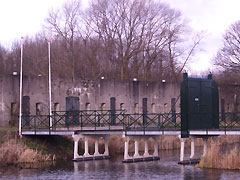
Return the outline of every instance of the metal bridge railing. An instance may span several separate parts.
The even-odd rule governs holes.
[[[125,114],[125,129],[128,130],[147,129],[153,129],[155,128],[156,130],[167,129],[179,129],[181,128],[180,113],[169,114],[169,113],[163,113],[156,114],[158,113],[153,113],[151,114]]]
[[[228,129],[231,130],[236,129],[240,129],[240,112],[226,112],[224,113],[219,113],[219,125],[220,129],[226,129],[224,130]]]
[[[116,110],[118,111],[102,110],[103,111],[95,110],[86,110],[82,111],[53,111],[52,116],[46,115],[26,115],[21,118],[23,119],[22,128],[24,130],[33,130],[37,131],[38,130],[49,129],[49,131],[53,131],[61,128],[69,130],[70,128],[77,127],[81,129],[88,127],[94,127],[95,129],[98,127],[108,127],[117,126],[121,126],[125,130],[130,130],[135,129],[133,130],[152,128],[162,129],[165,128],[176,129],[181,127],[180,117],[180,113],[169,114],[171,113],[159,114],[155,113],[149,114],[127,114],[126,111]],[[52,120],[52,127],[50,127],[50,117]]]
[[[82,111],[54,111],[52,116],[46,115],[26,115],[22,116],[22,130],[32,130],[36,131],[41,130],[46,130],[53,131],[58,129],[67,130],[73,128],[77,128],[82,131],[84,128],[89,127],[95,129],[95,130],[100,127],[108,127],[110,131],[112,126],[121,126],[123,130],[173,130],[181,130],[181,117],[180,113],[161,113],[139,114],[130,114],[123,111],[118,110],[113,112],[109,110],[86,110]],[[234,130],[240,129],[240,112],[228,113],[219,113],[219,130]],[[50,119],[52,119],[52,127],[50,127]]]

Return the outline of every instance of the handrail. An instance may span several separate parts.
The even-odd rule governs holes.
[[[171,129],[172,130],[180,130],[181,126],[181,117],[180,113],[151,113],[145,114],[137,113],[131,114],[124,111],[119,110],[113,113],[109,110],[84,110],[82,111],[53,111],[52,116],[48,115],[23,115],[22,130],[33,130],[35,131],[48,129],[50,131],[54,131],[60,128],[70,130],[68,129],[76,127],[82,131],[86,127],[94,127],[96,131],[99,127],[108,127],[110,131],[112,126],[122,126],[123,130],[140,130],[138,129],[146,130],[150,129],[161,130]],[[224,113],[219,113],[219,130],[225,130],[240,129],[240,112],[235,112],[231,113],[228,112]],[[52,127],[50,127],[50,118],[52,118]]]

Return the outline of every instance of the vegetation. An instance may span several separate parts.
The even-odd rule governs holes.
[[[240,168],[240,155],[239,151],[237,147],[234,147],[230,152],[223,154],[221,152],[220,145],[219,147],[216,143],[212,143],[208,151],[206,156],[202,158],[198,166],[201,168],[211,168],[224,169],[239,170]]]
[[[240,84],[239,78],[238,78],[240,74],[240,48],[239,50],[240,42],[240,21],[238,21],[234,23],[228,28],[223,36],[223,45],[219,50],[216,56],[213,60],[215,65],[217,66],[218,73],[219,73],[218,77],[218,81],[220,84],[229,85],[233,85],[235,86]]]
[[[17,131],[7,130],[0,131],[1,136],[0,141],[0,166],[13,165],[18,165],[24,163],[24,164],[28,163],[32,164],[33,163],[52,162],[56,160],[64,160],[72,158],[73,144],[71,140],[67,137],[56,136],[52,137],[47,137],[43,136],[39,137],[24,137],[20,140],[17,134]]]
[[[174,82],[178,81],[182,72],[198,48],[198,45],[203,38],[202,34],[192,33],[186,22],[183,18],[180,12],[159,1],[147,0],[92,0],[89,6],[86,10],[82,10],[80,0],[67,1],[60,9],[54,9],[50,11],[44,25],[44,31],[37,33],[34,38],[24,37],[24,52],[23,56],[24,60],[23,69],[25,75],[36,75],[47,76],[48,72],[48,55],[47,40],[51,40],[51,51],[52,73],[52,78],[71,78],[74,82],[76,78],[90,79],[94,80],[103,76],[107,79],[116,79],[127,80],[135,78],[142,80],[153,80],[160,81],[164,79]],[[0,55],[1,73],[6,74],[12,74],[14,71],[19,73],[20,45],[21,42],[17,41],[13,43],[11,50],[7,50],[0,46]]]
[[[12,139],[10,139],[2,144],[0,148],[1,153],[0,156],[0,164],[3,165],[16,165],[20,163],[31,163],[38,162],[51,161],[52,159],[50,155],[43,155],[42,153],[32,149],[30,149],[23,143],[19,141]]]

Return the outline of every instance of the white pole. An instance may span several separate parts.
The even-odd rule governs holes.
[[[50,47],[51,43],[52,42],[48,41],[48,52],[49,66],[49,108],[50,122],[50,129],[52,129],[52,108],[51,93],[51,69],[50,54],[51,56],[50,51]]]
[[[19,135],[21,138],[22,134],[21,128],[22,124],[22,84],[23,74],[22,76],[23,70],[23,37],[21,37],[21,52],[20,67],[20,85],[19,100]]]

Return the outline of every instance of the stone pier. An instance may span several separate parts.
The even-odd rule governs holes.
[[[128,136],[123,135],[124,141],[124,157],[123,162],[126,163],[132,162],[149,161],[158,160],[160,159],[158,155],[158,136],[153,136],[154,142],[154,151],[152,155],[149,154],[148,141],[150,137],[148,136]],[[134,154],[133,156],[129,156],[129,143],[130,139],[133,139],[134,141]],[[144,151],[143,155],[140,155],[139,152],[139,144],[142,137],[144,140]]]
[[[108,145],[109,139],[109,135],[100,135],[102,136],[96,135],[89,135],[75,134],[73,135],[72,135],[74,142],[74,156],[73,161],[82,161],[93,160],[108,159],[110,158],[109,154]],[[103,137],[105,142],[105,152],[102,154],[99,153],[98,147],[99,143],[99,138],[102,137]],[[89,147],[88,142],[89,144],[89,138],[93,138],[95,141],[95,150],[93,155],[90,155],[89,152]],[[79,155],[78,150],[78,144],[80,139],[83,139],[84,143],[84,153],[83,155]]]
[[[208,146],[207,142],[208,144],[208,138],[213,137],[211,136],[190,136],[189,139],[190,139],[191,143],[191,152],[189,157],[185,157],[184,150],[185,152],[185,142],[188,138],[181,138],[181,135],[179,135],[181,145],[180,150],[180,162],[179,160],[178,164],[195,164],[199,163],[200,159],[201,158],[196,158],[195,153],[195,142],[196,138],[202,138],[203,140],[203,153],[201,157],[203,157],[207,155]]]

